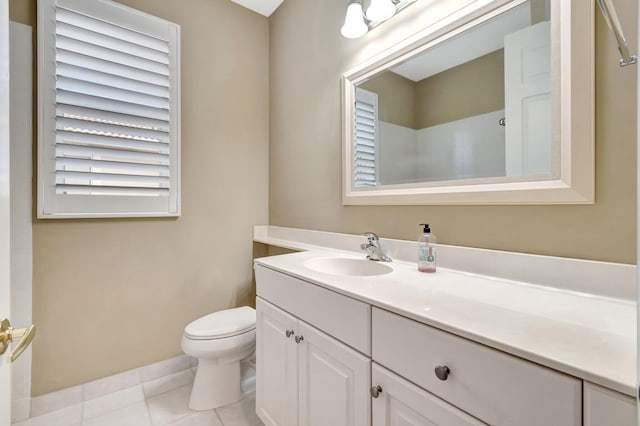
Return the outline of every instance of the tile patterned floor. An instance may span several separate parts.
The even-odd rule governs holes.
[[[188,407],[188,401],[194,377],[194,369],[189,369],[88,400],[14,424],[14,426],[158,426],[162,425],[183,426],[258,426],[263,424],[255,413],[255,367],[251,364],[243,365],[243,388],[245,395],[241,401],[213,410],[201,412],[191,411]]]

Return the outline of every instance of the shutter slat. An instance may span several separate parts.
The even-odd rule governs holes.
[[[140,164],[147,164],[169,166],[170,163],[168,154],[156,154],[156,153],[100,148],[93,146],[88,146],[66,145],[59,142],[56,146],[56,158],[94,160],[117,161]]]
[[[80,80],[64,77],[58,77],[56,81],[56,89],[69,92],[92,96],[113,101],[124,102],[137,105],[168,110],[169,108],[169,100],[166,98],[146,94],[102,85]]]
[[[375,154],[372,154],[360,152],[354,155],[356,161],[359,160],[367,160],[375,162],[376,158]]]
[[[102,173],[81,172],[71,171],[56,171],[56,184],[86,185],[93,186],[111,186],[141,188],[169,188],[169,177],[155,176],[121,175]]]
[[[357,166],[355,169],[356,174],[372,175],[375,176],[375,167],[369,167],[361,166]]]
[[[87,195],[110,196],[138,196],[161,197],[170,197],[169,189],[157,188],[138,188],[116,187],[105,187],[74,185],[58,184],[56,187],[56,193],[60,195]]]
[[[128,151],[151,152],[149,153],[169,154],[169,145],[165,143],[152,142],[121,139],[106,136],[60,131],[56,131],[56,144],[78,145],[88,147],[118,149]]]
[[[355,105],[357,110],[369,112],[369,113],[374,114],[375,112],[375,106],[371,104],[364,102],[360,101],[356,101]]]
[[[356,137],[358,140],[358,145],[363,144],[368,145],[375,146],[376,141],[376,137],[374,134],[367,132],[358,132],[356,133]]]
[[[78,53],[58,48],[56,51],[56,60],[57,64],[67,64],[90,70],[98,71],[135,80],[165,87],[169,87],[169,76],[163,75],[146,70],[115,63],[100,59],[86,56]]]
[[[356,167],[362,166],[371,167],[375,167],[375,161],[370,160],[356,159],[355,162]]]
[[[365,146],[360,144],[355,148],[355,152],[358,153],[364,153],[375,154],[375,148],[373,147]]]
[[[77,40],[61,35],[56,35],[56,49],[62,49],[80,54],[92,58],[104,60],[134,68],[150,71],[165,76],[169,76],[169,69],[168,65],[149,60],[115,50],[113,50],[100,46]]]
[[[56,104],[56,116],[103,123],[108,124],[115,124],[127,127],[131,127],[159,131],[169,133],[169,123],[166,121],[131,115],[127,114],[123,114],[72,105],[60,104]]]
[[[56,67],[56,75],[76,80],[83,81],[130,91],[152,95],[169,99],[169,88],[165,86],[151,84],[137,80],[98,71],[88,69],[65,63],[58,63]]]
[[[169,135],[164,132],[142,129],[124,126],[114,125],[59,117],[56,121],[56,129],[68,132],[88,134],[116,138],[150,142],[165,143],[169,143]]]
[[[124,114],[150,118],[169,122],[169,111],[165,109],[154,108],[141,105],[107,99],[80,93],[70,92],[59,90],[56,95],[57,104],[66,104]]]
[[[356,126],[355,131],[358,132],[365,132],[370,133],[374,136],[376,132],[376,128],[377,127],[372,124],[364,123],[357,123]]]
[[[152,164],[143,164],[123,162],[94,160],[89,160],[70,158],[56,158],[56,170],[61,171],[68,171],[113,174],[144,176],[158,176],[169,177],[169,165],[163,166]]]

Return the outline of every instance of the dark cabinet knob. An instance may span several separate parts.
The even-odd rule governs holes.
[[[294,330],[286,330],[286,332],[285,333],[287,338],[289,338],[294,334]]]
[[[446,366],[437,366],[435,369],[435,374],[437,378],[443,381],[446,381],[450,373],[450,369]]]
[[[296,336],[295,338],[295,342],[298,344],[302,342],[304,339],[304,337],[302,336]]]

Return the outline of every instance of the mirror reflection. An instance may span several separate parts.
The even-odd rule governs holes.
[[[559,147],[554,145],[552,136],[550,38],[549,0],[529,0],[422,52],[357,84],[355,90],[354,137],[354,185],[360,187],[428,182],[459,184],[460,180],[497,181],[531,180],[556,176],[558,168]]]

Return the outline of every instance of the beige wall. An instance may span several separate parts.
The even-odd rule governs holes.
[[[504,50],[501,49],[422,80],[415,84],[416,96],[415,94],[416,105],[415,109],[417,129],[425,128],[499,110],[504,108]]]
[[[416,89],[413,81],[392,72],[388,71],[380,74],[367,81],[359,86],[364,89],[378,94],[378,108],[379,120],[390,123],[414,129],[419,129],[416,126]]]
[[[227,0],[158,1],[150,0],[120,0],[125,4],[180,24],[182,37],[182,215],[179,219],[101,220],[55,220],[34,222],[34,251],[33,316],[38,329],[33,356],[33,395],[39,395],[181,354],[180,341],[184,326],[198,316],[237,305],[253,303],[252,256],[267,251],[252,244],[252,225],[268,222],[268,68],[269,36],[267,19]],[[34,23],[35,0],[11,0],[12,19]]]
[[[361,39],[349,40],[340,36],[346,3],[340,0],[286,0],[270,19],[271,66],[270,128],[270,224],[349,233],[373,231],[384,237],[414,239],[418,233],[418,223],[429,222],[442,243],[619,262],[636,263],[636,143],[635,139],[636,107],[636,80],[634,67],[619,68],[615,41],[600,13],[596,13],[596,205],[568,206],[343,206],[341,202],[341,129],[340,78],[343,72],[414,33],[421,27],[446,14],[446,2],[441,0],[421,0],[390,22],[383,24]],[[637,2],[618,2],[617,7],[629,40],[636,50]]]

